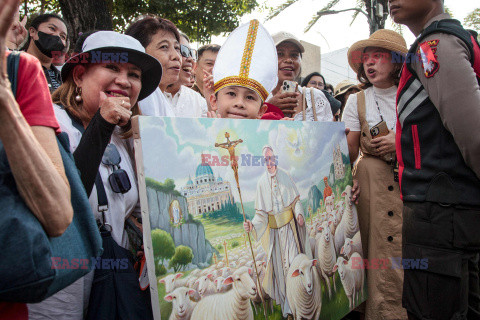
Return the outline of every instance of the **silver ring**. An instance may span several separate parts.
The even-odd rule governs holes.
[[[125,101],[123,100],[121,100],[121,105],[122,107]]]

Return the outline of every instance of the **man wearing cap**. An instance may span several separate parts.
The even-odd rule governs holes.
[[[400,167],[399,173],[404,207],[403,218],[403,257],[407,259],[425,259],[429,266],[424,270],[408,269],[404,274],[403,306],[407,309],[410,319],[480,319],[480,299],[478,262],[480,247],[480,137],[477,133],[480,120],[480,49],[475,38],[462,27],[460,23],[444,13],[443,0],[389,0],[390,14],[395,22],[406,25],[417,37],[408,54],[403,70],[397,97],[397,155]]]
[[[277,49],[278,61],[278,82],[271,95],[267,98],[267,102],[275,107],[280,109],[282,114],[287,117],[291,117],[297,120],[304,120],[333,121],[333,116],[329,102],[322,91],[314,88],[305,89],[299,86],[296,92],[288,92],[282,93],[283,80],[295,81],[300,75],[302,54],[306,51],[303,46],[295,36],[286,32],[279,32],[272,36]],[[301,109],[304,100],[306,110],[304,114]],[[271,112],[271,108],[268,108],[267,113]]]

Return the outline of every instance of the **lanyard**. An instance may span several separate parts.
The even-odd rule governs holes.
[[[379,114],[382,121],[385,121],[382,114],[380,110],[378,100],[374,89],[372,86],[372,90],[374,97],[374,98],[377,108]]]
[[[372,86],[372,90],[374,98],[377,108],[379,115],[381,119],[381,121],[385,121],[383,122],[387,123],[384,119],[384,118],[380,110],[378,100],[374,89]],[[393,130],[393,129],[395,125],[395,123],[393,127],[388,129],[392,130]]]

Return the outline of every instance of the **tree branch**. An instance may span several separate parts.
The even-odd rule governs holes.
[[[350,9],[335,10],[331,10],[321,11],[317,12],[318,17],[320,17],[326,15],[335,14],[348,11],[356,11],[359,13],[361,13],[366,16],[369,22],[371,19],[367,13],[359,8],[348,8]]]

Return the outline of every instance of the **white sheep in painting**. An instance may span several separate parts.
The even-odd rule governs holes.
[[[319,319],[322,304],[321,295],[321,282],[316,268],[317,260],[310,260],[305,254],[299,254],[294,259],[288,271],[286,281],[287,291],[286,293],[290,308],[295,319]]]
[[[346,205],[344,213],[342,219],[342,223],[345,223],[344,228],[344,232],[345,238],[353,238],[354,236],[359,230],[358,218],[356,206],[352,202],[352,186],[347,185],[344,192],[342,194],[343,198],[344,196]]]
[[[220,276],[216,278],[214,282],[216,288],[216,292],[219,293],[221,293],[229,291],[232,288],[232,284],[226,285],[224,283],[225,278],[221,276]]]
[[[334,269],[338,271],[342,284],[346,294],[349,301],[349,307],[351,311],[354,308],[360,297],[360,292],[363,300],[364,280],[364,269],[360,267],[356,268],[352,268],[352,262],[358,259],[362,259],[358,253],[353,253],[350,260],[346,261],[343,257],[339,257],[336,264]]]
[[[189,298],[192,297],[196,294],[195,290],[184,287],[179,287],[174,290],[163,298],[168,302],[172,302],[172,311],[170,315],[169,320],[190,320],[192,312],[196,306],[196,302],[193,301]]]
[[[233,284],[233,289],[225,293],[211,295],[204,298],[198,303],[192,314],[191,320],[203,320],[207,319],[212,320],[225,320],[229,319],[244,320],[254,320],[253,311],[249,300],[255,297],[257,290],[254,282],[251,276],[252,272],[252,268],[242,267],[237,270],[230,276],[224,280],[224,285]]]
[[[322,233],[317,235],[316,240],[316,252],[315,257],[318,261],[317,266],[319,270],[319,273],[326,283],[327,285],[328,293],[330,299],[332,296],[332,292],[330,282],[330,278],[331,276],[335,293],[336,291],[335,276],[334,268],[336,261],[336,253],[333,242],[333,238],[331,232],[328,221],[324,223],[320,229]]]
[[[200,277],[195,281],[194,286],[198,284],[198,292],[202,298],[209,295],[216,293],[216,289],[214,284],[212,281],[213,276],[214,275],[210,274],[209,275]]]
[[[335,208],[338,220],[341,221],[341,219],[343,215],[345,208],[345,202],[342,200],[340,200],[335,206]]]
[[[224,278],[224,279],[232,274],[233,272],[232,268],[228,267],[225,267],[221,269],[220,276]]]
[[[176,280],[180,278],[184,275],[181,273],[177,273],[175,274],[169,275],[159,280],[159,283],[163,283],[165,286],[165,291],[167,294],[170,293],[177,288],[183,286],[183,284],[181,285],[178,284],[178,280]]]
[[[334,198],[333,193],[332,195],[325,198],[325,208],[327,215],[332,213],[334,209]]]
[[[345,243],[340,252],[341,255],[345,255],[349,260],[351,256],[354,252],[360,253],[358,254],[363,257],[362,245],[361,241],[360,232],[357,232],[353,238],[352,239],[348,238],[345,239]]]
[[[257,279],[257,275],[255,269],[252,270],[252,280],[253,278],[255,284],[258,286],[262,286],[261,289],[262,296],[263,300],[265,303],[266,307],[271,309],[273,314],[273,304],[270,297],[265,291],[262,285],[265,276],[266,270],[266,262],[262,261],[256,261],[257,270],[259,275],[258,279],[260,280],[258,282]],[[252,300],[255,313],[257,313],[257,306],[261,304],[262,300],[260,296],[260,293],[257,287],[257,291],[256,295]]]

